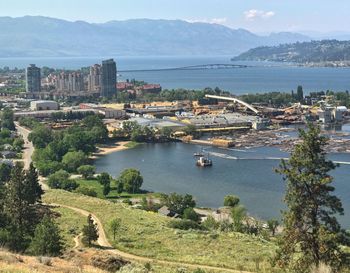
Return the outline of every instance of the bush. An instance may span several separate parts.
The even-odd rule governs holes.
[[[203,220],[202,226],[207,229],[210,230],[214,230],[218,229],[220,225],[212,216],[208,216],[206,220],[204,222]]]
[[[50,257],[46,257],[41,256],[37,257],[38,262],[42,264],[47,266],[51,266],[52,265],[52,261]]]
[[[78,170],[78,173],[82,175],[83,178],[87,179],[93,177],[94,173],[95,175],[95,169],[97,169],[93,166],[89,165],[83,165],[79,167],[78,166],[77,172]]]
[[[181,220],[173,220],[169,222],[168,226],[171,228],[184,230],[195,229],[202,229],[200,225],[192,220],[183,219]]]
[[[49,188],[50,187],[56,189],[63,189],[68,191],[72,191],[79,187],[79,185],[76,181],[72,180],[69,179],[69,173],[63,170],[60,170],[49,176],[48,181]]]
[[[191,208],[186,208],[184,211],[183,215],[183,219],[191,220],[195,222],[198,222],[200,218],[198,214],[194,211],[194,209],[190,207]]]
[[[75,192],[78,193],[89,196],[93,197],[97,197],[97,192],[92,188],[84,187],[80,187],[76,189]]]
[[[128,262],[117,256],[113,256],[110,254],[103,254],[105,255],[100,254],[102,255],[92,257],[91,262],[92,265],[97,268],[111,272],[115,272],[122,268],[124,266],[129,263],[130,262]]]
[[[240,201],[239,197],[235,195],[227,195],[226,197],[225,195],[224,202],[224,206],[234,207],[238,205]]]

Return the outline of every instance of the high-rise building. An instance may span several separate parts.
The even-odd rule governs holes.
[[[75,92],[84,91],[84,78],[82,74],[81,73],[73,72],[74,73],[69,73],[68,78],[68,91]]]
[[[89,92],[93,92],[100,91],[101,89],[101,65],[97,64],[94,65],[90,67],[90,72],[88,76],[88,90]]]
[[[102,75],[101,80],[102,78],[101,85],[101,96],[106,97],[112,97],[112,96],[117,94],[116,84],[117,82],[117,73],[116,64],[114,60],[113,59],[110,59],[102,61]]]
[[[41,75],[40,68],[36,67],[35,64],[30,64],[30,65],[26,70],[26,92],[32,93],[33,92],[40,92],[41,90]]]

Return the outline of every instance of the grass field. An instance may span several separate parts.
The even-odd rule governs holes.
[[[260,238],[244,234],[231,232],[231,233],[194,231],[184,231],[176,230],[166,227],[170,219],[151,212],[133,209],[126,205],[96,198],[89,197],[60,190],[48,190],[44,197],[44,201],[48,203],[60,203],[79,208],[92,212],[101,220],[105,228],[108,238],[112,243],[112,235],[107,226],[112,218],[117,217],[121,219],[121,228],[114,244],[120,250],[142,256],[167,260],[225,267],[241,270],[252,271],[257,271],[258,267],[260,272],[271,272],[269,260],[275,249],[275,245]]]
[[[59,214],[59,218],[56,218],[56,223],[58,224],[62,234],[65,245],[67,249],[70,248],[74,247],[75,244],[74,239],[78,234],[82,232],[82,229],[84,225],[85,225],[87,221],[86,217],[85,217],[78,213],[70,209],[61,207],[57,207],[59,208],[55,208],[52,210]]]

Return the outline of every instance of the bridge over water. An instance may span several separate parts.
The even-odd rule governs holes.
[[[199,70],[218,69],[230,69],[241,68],[245,68],[250,67],[246,65],[228,64],[202,64],[200,65],[195,65],[179,67],[168,68],[148,69],[142,69],[120,70],[117,72],[139,72],[158,71],[166,71],[185,70]]]

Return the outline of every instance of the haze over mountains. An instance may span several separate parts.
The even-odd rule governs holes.
[[[156,55],[237,55],[249,49],[260,46],[271,46],[286,43],[292,43],[298,41],[311,41],[310,37],[301,34],[288,32],[274,33],[267,36],[260,36],[243,29],[232,29],[222,25],[205,23],[191,23],[179,20],[160,20],[140,19],[121,21],[112,21],[101,24],[94,24],[81,21],[72,22],[59,19],[37,16],[26,16],[17,18],[5,17],[0,17],[0,57],[44,57],[77,56]]]

